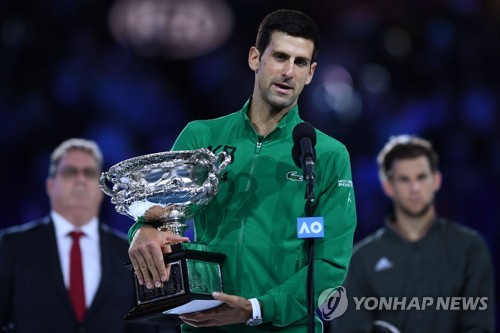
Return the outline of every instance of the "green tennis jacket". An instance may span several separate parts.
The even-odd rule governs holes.
[[[240,111],[216,119],[192,121],[183,130],[175,142],[172,150],[191,150],[205,147],[216,153],[224,151],[232,156],[232,162],[223,172],[218,193],[194,218],[196,243],[205,244],[210,251],[223,253],[228,256],[222,267],[224,287],[224,292],[246,298],[257,298],[262,306],[263,323],[257,326],[231,325],[220,328],[209,328],[206,332],[306,332],[307,316],[306,292],[307,260],[306,241],[297,237],[297,217],[305,217],[305,194],[306,184],[303,180],[302,169],[295,165],[291,153],[293,144],[292,131],[301,120],[296,106],[283,118],[275,130],[265,137],[258,136],[247,117],[250,99]],[[315,304],[324,290],[342,285],[351,257],[356,218],[355,201],[349,155],[345,145],[316,129],[317,136],[315,170],[315,198],[313,215],[324,217],[324,237],[314,240],[314,276]],[[129,230],[130,239],[142,224],[137,222]],[[322,332],[322,322],[316,317],[315,332]],[[190,327],[183,327],[183,331],[197,331]]]

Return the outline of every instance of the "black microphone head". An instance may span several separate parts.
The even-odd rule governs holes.
[[[300,139],[306,137],[310,139],[313,146],[316,144],[316,132],[314,128],[310,123],[306,122],[303,122],[298,124],[294,127],[292,135],[293,139],[295,145],[299,145]]]
[[[292,148],[292,157],[295,164],[300,168],[304,167],[302,165],[301,154],[300,144],[294,144]],[[314,147],[312,147],[313,154],[313,158],[315,161],[315,158],[316,152]]]
[[[301,168],[304,166],[302,166],[301,153],[302,155],[300,144],[301,139],[305,138],[309,138],[311,141],[313,156],[315,160],[315,149],[314,147],[316,143],[316,133],[314,128],[309,122],[303,122],[298,124],[293,128],[292,137],[294,142],[294,146],[292,148],[292,157],[296,165]]]

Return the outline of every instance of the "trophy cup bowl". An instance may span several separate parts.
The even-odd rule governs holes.
[[[193,150],[160,152],[136,157],[123,161],[111,167],[108,172],[103,172],[100,178],[100,186],[104,193],[111,197],[111,202],[118,213],[129,216],[135,221],[142,219],[156,227],[161,231],[168,231],[183,236],[188,226],[185,222],[193,217],[198,209],[209,203],[217,193],[222,172],[231,162],[231,156],[224,152],[216,154],[205,148]],[[220,266],[225,258],[225,254],[210,252],[201,244],[171,244],[172,252],[164,255],[165,263],[170,266],[170,278],[160,288],[148,289],[139,283],[134,276],[137,305],[125,315],[125,321],[159,325],[179,325],[178,315],[219,306],[220,302],[212,299],[211,293],[215,291],[223,291],[222,279]],[[127,262],[126,267],[133,271],[132,265]],[[113,183],[112,189],[108,187],[107,182]]]

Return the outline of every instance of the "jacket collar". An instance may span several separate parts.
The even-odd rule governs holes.
[[[293,108],[289,110],[287,114],[283,117],[274,130],[268,135],[263,139],[267,139],[271,140],[283,138],[291,135],[294,127],[299,123],[304,121],[300,118],[299,114],[298,103]],[[241,110],[239,111],[246,126],[244,127],[250,132],[246,132],[254,136],[258,136],[253,127],[251,121],[248,116],[249,108],[252,98],[250,97],[246,102]]]
[[[387,231],[388,229],[389,234],[402,240],[413,243],[417,243],[427,238],[431,234],[437,232],[442,228],[443,222],[438,216],[423,230],[420,238],[416,241],[410,241],[404,233],[400,228],[395,222],[395,218],[393,214],[390,214],[385,221],[385,226]]]

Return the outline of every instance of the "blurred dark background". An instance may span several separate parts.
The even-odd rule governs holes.
[[[97,141],[103,150],[106,169],[127,158],[170,149],[174,139],[189,120],[221,116],[240,109],[252,92],[254,76],[247,63],[248,49],[253,45],[258,24],[266,13],[285,6],[276,0],[255,1],[241,0],[1,0],[0,5],[0,132],[2,191],[0,228],[19,224],[49,213],[45,185],[50,153],[62,140],[72,137],[86,137]],[[379,188],[375,157],[390,135],[405,133],[421,135],[431,140],[440,154],[444,183],[436,201],[440,213],[479,231],[487,241],[495,264],[499,261],[500,119],[500,2],[473,0],[396,1],[325,0],[321,1],[287,1],[285,7],[303,10],[316,20],[322,37],[318,66],[312,83],[306,87],[298,103],[302,117],[316,127],[343,142],[351,153],[358,214],[357,240],[378,228],[391,206]],[[106,196],[102,218],[116,228],[126,231],[133,221],[116,213]],[[496,264],[497,282],[500,272],[500,265]]]

